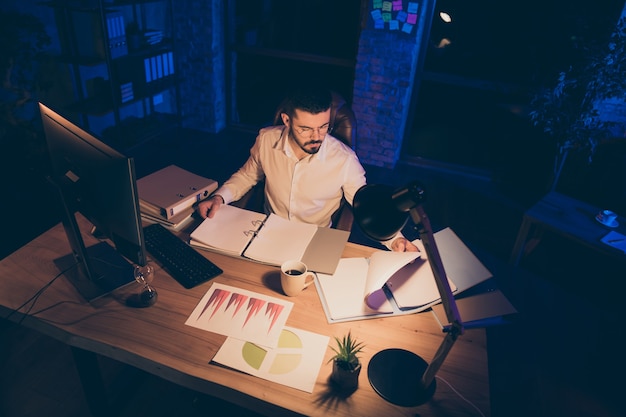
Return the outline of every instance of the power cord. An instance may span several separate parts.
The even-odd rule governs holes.
[[[24,313],[23,317],[19,320],[18,324],[21,324],[25,317],[29,315],[30,312],[34,307],[38,299],[43,293],[48,288],[61,276],[65,273],[78,265],[78,263],[73,264],[64,270],[60,272],[55,276],[46,284],[41,288],[31,297],[18,307],[11,311],[5,318],[7,320],[14,314],[18,312],[25,306],[32,301],[32,303],[28,309]]]
[[[466,402],[474,408],[480,415],[480,416],[485,417],[484,413],[474,404],[466,398],[458,391],[447,381],[441,377],[437,375],[434,377],[436,378],[443,382],[456,394],[464,401]]]

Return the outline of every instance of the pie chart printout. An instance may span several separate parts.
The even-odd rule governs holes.
[[[268,373],[273,374],[285,374],[294,371],[299,365],[303,357],[303,344],[301,339],[294,333],[288,330],[282,330],[278,343],[277,348],[272,349],[273,355],[268,355],[268,350],[253,343],[247,342],[243,345],[242,351],[242,355],[246,363],[255,369],[260,370],[264,365],[264,360],[272,361],[267,368]]]
[[[251,341],[228,337],[211,361],[229,367],[242,371],[250,375],[312,393],[322,366],[325,353],[328,351],[329,336],[315,333],[292,327],[285,326],[281,330],[276,344],[271,346]]]

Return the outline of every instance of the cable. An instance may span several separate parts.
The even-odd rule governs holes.
[[[61,276],[65,273],[78,265],[78,263],[73,264],[64,270],[60,272],[55,276],[46,284],[41,288],[32,296],[22,304],[10,312],[5,318],[7,320],[14,314],[18,312],[25,306],[32,301],[31,305],[24,314],[24,316],[20,319],[18,323],[20,324],[34,307],[39,297],[45,290],[49,287]]]
[[[462,395],[447,381],[441,377],[437,375],[435,377],[443,382],[455,393],[464,401],[466,402],[474,408],[480,415],[480,416],[485,417],[484,413],[474,404]]]

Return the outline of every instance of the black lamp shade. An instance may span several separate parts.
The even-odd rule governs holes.
[[[353,205],[354,217],[361,230],[369,237],[375,240],[382,241],[392,238],[397,232],[403,228],[409,216],[408,212],[399,210],[394,203],[392,197],[394,193],[394,189],[385,185],[375,184],[368,184],[360,188],[354,196]]]

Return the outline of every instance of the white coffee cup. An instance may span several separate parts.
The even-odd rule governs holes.
[[[303,262],[296,260],[285,261],[281,266],[281,285],[284,293],[288,296],[296,296],[299,294],[314,281],[314,273],[307,270],[307,266]]]
[[[598,220],[602,223],[606,225],[610,225],[614,224],[617,218],[617,214],[613,212],[610,210],[603,210],[598,213]]]

